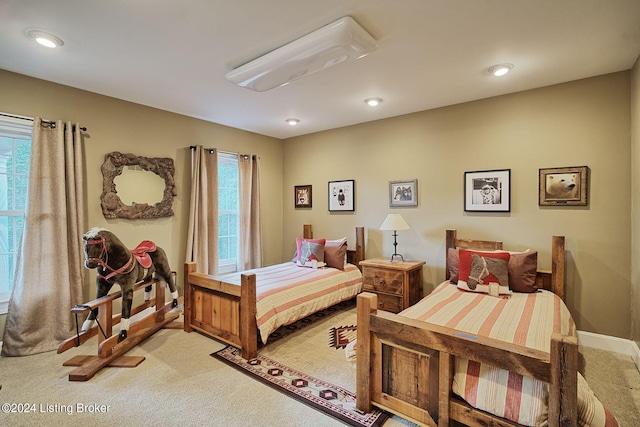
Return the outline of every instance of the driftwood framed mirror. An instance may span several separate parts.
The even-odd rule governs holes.
[[[169,158],[152,158],[136,156],[132,154],[125,154],[118,152],[112,152],[105,155],[105,159],[101,169],[103,177],[103,191],[101,195],[101,205],[104,218],[150,219],[155,218],[168,217],[173,215],[172,205],[173,199],[176,194],[174,175],[175,171],[173,159]],[[162,200],[156,203],[150,202],[140,202],[132,201],[130,205],[125,204],[118,194],[115,179],[121,176],[125,167],[154,173],[164,180],[164,190],[162,194]]]

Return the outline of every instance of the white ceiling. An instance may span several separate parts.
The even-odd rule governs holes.
[[[640,53],[640,0],[232,0],[39,0],[0,0],[0,68],[18,73],[165,110],[277,138],[286,138],[408,113],[630,69]],[[351,16],[377,40],[379,48],[367,56],[349,63],[343,63],[267,92],[253,92],[230,83],[224,76],[230,70],[343,16]],[[25,30],[34,28],[51,32],[64,40],[64,47],[47,50],[26,37]],[[491,77],[486,71],[491,65],[506,62],[515,64],[514,71],[502,78]],[[362,102],[371,95],[385,99],[375,110]],[[290,116],[302,120],[295,128],[284,122]]]

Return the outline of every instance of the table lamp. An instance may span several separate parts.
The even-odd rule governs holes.
[[[389,214],[385,219],[381,226],[380,225],[380,230],[392,230],[394,239],[393,246],[394,244],[394,253],[391,257],[392,263],[395,257],[399,257],[404,263],[404,259],[402,255],[397,253],[397,230],[406,230],[411,229],[403,217],[399,214]]]

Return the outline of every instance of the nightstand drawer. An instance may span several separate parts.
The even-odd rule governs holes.
[[[394,293],[402,295],[403,287],[403,271],[385,270],[381,269],[364,267],[363,276],[363,283],[365,290],[371,290],[369,291]]]
[[[378,309],[395,313],[401,312],[402,308],[402,297],[397,295],[393,295],[381,293],[378,293]]]

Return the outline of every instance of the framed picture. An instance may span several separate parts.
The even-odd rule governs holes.
[[[312,208],[312,185],[303,185],[301,186],[294,186],[294,204],[295,208]]]
[[[465,172],[464,185],[464,211],[490,212],[510,212],[510,169],[498,170]]]
[[[581,166],[579,167],[572,167],[550,168],[539,169],[539,206],[587,206],[588,182],[589,171],[587,166]]]
[[[417,184],[417,178],[412,180],[396,181],[389,181],[389,207],[410,206],[418,206],[417,197],[418,197]]]
[[[328,181],[328,203],[329,211],[354,211],[354,180],[344,180],[340,181]]]

